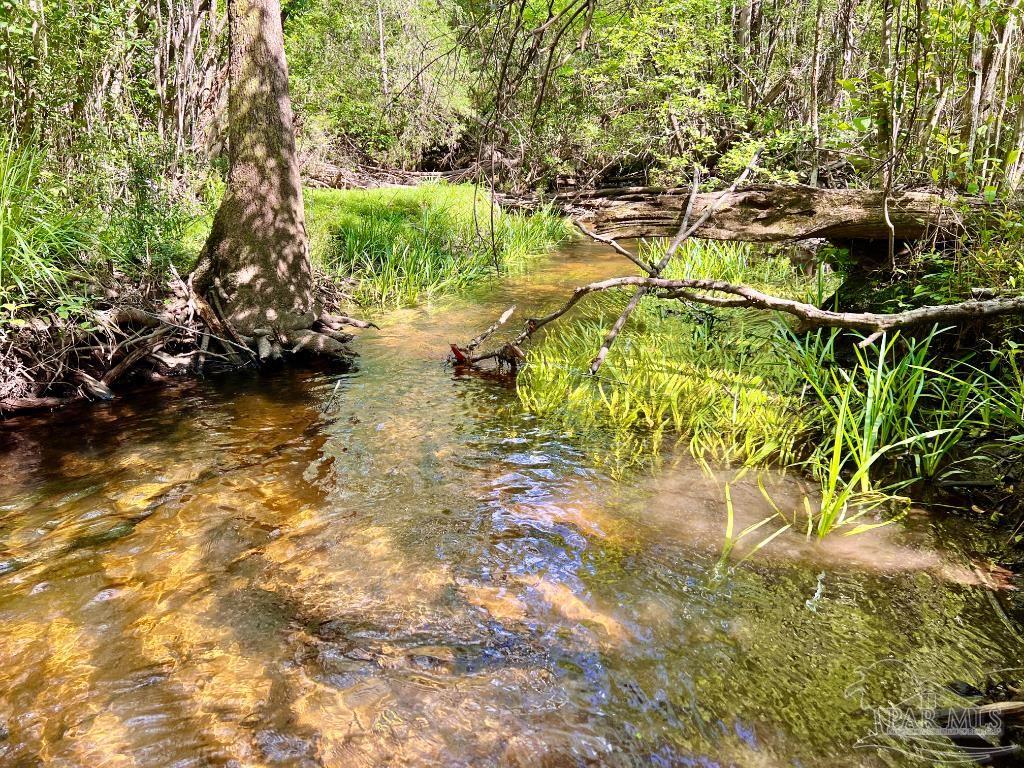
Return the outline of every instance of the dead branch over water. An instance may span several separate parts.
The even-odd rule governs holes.
[[[598,355],[591,363],[591,372],[595,373],[601,365],[614,338],[621,330],[643,292],[660,298],[727,308],[745,308],[780,312],[798,318],[802,328],[829,327],[863,331],[872,334],[867,341],[871,342],[876,334],[897,329],[941,323],[958,323],[1024,314],[1024,296],[1001,297],[986,299],[974,299],[954,304],[922,307],[896,313],[846,312],[826,310],[813,305],[765,293],[749,286],[708,279],[669,279],[647,276],[625,276],[601,281],[576,288],[565,304],[546,316],[528,319],[523,330],[510,342],[495,350],[477,355],[464,355],[461,364],[473,364],[492,359],[509,364],[514,369],[524,357],[521,346],[540,329],[562,317],[582,299],[590,294],[630,287],[639,289],[614,325]]]

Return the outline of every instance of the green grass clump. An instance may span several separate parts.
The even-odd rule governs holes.
[[[857,522],[876,507],[906,508],[909,500],[897,494],[908,488],[976,473],[980,446],[994,447],[1009,461],[1019,460],[1024,438],[1024,375],[1017,359],[1019,351],[1013,344],[995,354],[988,370],[973,365],[970,354],[953,358],[933,351],[944,331],[934,328],[922,337],[904,337],[899,333],[885,336],[865,350],[860,348],[858,335],[822,329],[802,337],[792,336],[779,352],[791,355],[805,382],[811,433],[825,438],[809,446],[803,466],[821,483],[822,495],[814,515],[814,529],[820,537],[843,526],[853,533],[866,526]],[[849,344],[854,360],[841,365],[836,362],[838,347]],[[973,446],[961,451],[962,444],[973,442]]]
[[[529,216],[492,210],[485,193],[470,185],[451,185],[439,183],[412,187],[365,190],[307,190],[305,196],[312,260],[330,276],[355,278],[354,300],[363,305],[386,307],[406,306],[459,290],[497,272],[504,274],[521,272],[532,258],[573,235],[566,221],[545,210]]]
[[[795,441],[805,426],[796,408],[797,399],[788,394],[771,365],[770,355],[762,346],[771,327],[752,318],[739,319],[726,335],[708,334],[701,324],[686,317],[661,314],[650,299],[634,314],[636,326],[620,337],[597,377],[587,375],[588,364],[616,316],[612,311],[596,319],[581,320],[556,333],[532,354],[517,383],[521,402],[532,412],[559,420],[571,429],[610,428],[618,441],[638,431],[647,436],[640,448],[655,453],[667,431],[690,438],[692,452],[703,458],[754,464],[789,460],[794,457]]]
[[[70,291],[69,284],[72,279],[81,276],[81,258],[95,248],[95,236],[89,224],[74,212],[68,210],[59,188],[44,178],[42,171],[42,155],[30,146],[20,146],[8,137],[0,136],[0,301],[4,306],[4,315],[13,315],[20,307],[67,298]]]
[[[665,434],[674,433],[689,439],[692,452],[702,459],[757,465],[772,462],[790,462],[796,457],[798,441],[806,426],[799,405],[796,369],[778,358],[774,345],[779,325],[766,314],[731,310],[715,311],[647,297],[642,301],[596,377],[587,375],[590,361],[626,301],[626,294],[601,300],[598,316],[585,315],[552,330],[542,345],[532,351],[517,384],[521,401],[529,410],[558,420],[566,429],[612,429],[616,442],[642,440],[636,446],[641,456],[657,451]],[[759,256],[751,246],[691,240],[686,243],[665,275],[670,277],[719,278],[750,283],[797,295],[803,288],[789,260],[782,256]],[[646,253],[647,261],[657,260],[658,253]]]
[[[25,318],[44,310],[66,320],[86,314],[106,292],[96,290],[101,286],[141,294],[163,284],[173,265],[184,271],[191,257],[182,240],[184,231],[195,215],[183,201],[175,200],[155,178],[159,178],[158,165],[140,149],[128,157],[129,166],[118,183],[118,198],[88,192],[80,179],[67,180],[64,172],[50,164],[37,142],[0,135],[0,324],[24,325]]]

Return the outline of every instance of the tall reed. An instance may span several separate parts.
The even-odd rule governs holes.
[[[69,296],[69,279],[82,276],[80,258],[95,246],[95,238],[91,229],[62,198],[61,192],[51,180],[44,178],[42,171],[43,156],[30,144],[18,144],[13,137],[0,135],[0,299],[6,306],[6,314],[13,314],[15,305],[29,304]]]

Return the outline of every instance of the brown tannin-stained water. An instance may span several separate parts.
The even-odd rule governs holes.
[[[776,766],[915,764],[904,742],[880,752],[872,708],[957,679],[982,685],[987,673],[1018,665],[1023,645],[998,596],[980,584],[956,529],[921,518],[859,536],[809,543],[798,535],[782,537],[735,569],[719,567],[726,517],[721,484],[678,454],[650,471],[615,480],[603,469],[601,438],[561,437],[517,408],[513,388],[485,377],[460,377],[442,364],[448,342],[465,339],[514,302],[520,318],[558,301],[575,284],[621,272],[621,260],[587,246],[573,246],[526,277],[504,281],[444,307],[406,310],[387,316],[384,330],[359,335],[359,369],[345,375],[297,372],[186,383],[47,419],[23,420],[0,437],[0,765],[111,766],[613,765]],[[732,490],[741,522],[763,518],[767,507],[751,475]],[[792,478],[774,483],[775,499],[800,499],[799,483]]]

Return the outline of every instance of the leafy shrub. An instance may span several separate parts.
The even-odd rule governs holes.
[[[83,277],[83,260],[96,246],[95,234],[88,220],[67,204],[66,191],[43,173],[43,155],[30,144],[19,145],[11,136],[0,136],[0,298],[6,305],[39,303],[69,296],[71,279]]]

